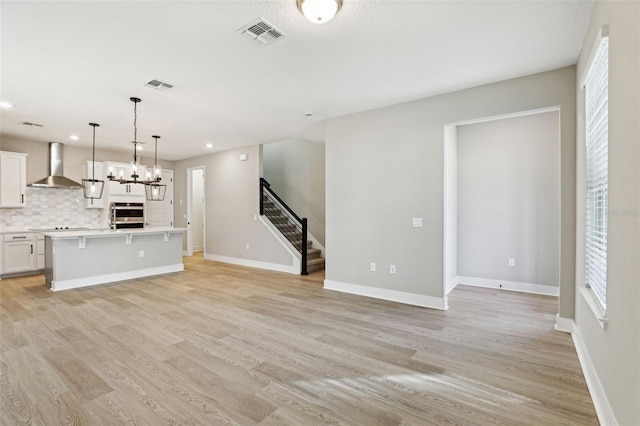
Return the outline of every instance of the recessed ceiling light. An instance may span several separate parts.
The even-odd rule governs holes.
[[[11,103],[7,102],[3,102],[5,101],[1,102],[0,103],[0,107],[5,108],[11,108],[14,106]]]
[[[79,136],[76,135],[72,135],[71,134],[70,139],[75,141],[79,140]]]
[[[206,147],[210,149],[213,148],[214,144],[213,146],[213,143],[208,143],[207,142]]]

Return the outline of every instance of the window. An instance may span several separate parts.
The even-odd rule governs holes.
[[[586,215],[585,275],[586,285],[593,290],[593,294],[606,310],[607,275],[607,238],[608,206],[608,37],[601,37],[591,64],[587,72],[585,81],[586,111]]]

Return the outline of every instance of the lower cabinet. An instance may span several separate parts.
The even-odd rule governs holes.
[[[3,235],[2,260],[0,267],[0,274],[5,275],[13,275],[28,274],[40,271],[44,268],[44,238],[35,233],[13,233]]]
[[[45,265],[45,249],[44,236],[38,234],[36,242],[36,270],[43,270]]]

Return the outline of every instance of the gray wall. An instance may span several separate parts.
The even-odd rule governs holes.
[[[558,287],[559,273],[560,184],[559,115],[557,111],[512,118],[502,119],[458,127],[458,274],[462,276],[504,280]],[[508,258],[515,259],[515,267],[508,267]]]
[[[640,2],[596,2],[577,68],[578,80],[583,75],[600,27],[609,24],[609,166],[608,197],[610,214],[608,219],[607,330],[602,329],[580,292],[576,293],[576,327],[619,425],[640,425],[640,276],[640,75]],[[578,290],[584,287],[584,235],[585,231],[584,208],[585,179],[584,92],[578,88],[578,142],[578,198],[576,276]]]
[[[47,176],[48,170],[48,144],[41,142],[4,135],[0,135],[0,150],[25,153],[29,154],[27,158],[27,184],[34,182]],[[64,175],[69,178],[78,182],[82,179],[85,162],[92,160],[92,148],[74,146],[65,142],[64,147]],[[110,161],[127,163],[132,161],[132,151],[118,151],[99,148],[99,140],[97,135],[96,146],[96,162]],[[154,161],[153,154],[149,156],[141,156],[139,162],[148,166],[152,166]],[[162,169],[174,170],[174,161],[159,160]],[[159,147],[159,156],[161,154]]]
[[[326,126],[326,218],[327,280],[412,293],[439,298],[444,298],[443,234],[444,228],[444,126],[450,123],[553,106],[561,107],[561,221],[560,316],[571,318],[574,312],[575,228],[575,66],[561,69],[329,120]],[[412,228],[411,217],[424,217],[423,228]],[[372,260],[383,266],[375,273],[369,272],[369,264]],[[397,274],[389,275],[388,264],[397,264]]]
[[[254,220],[254,216],[259,214],[259,184],[262,150],[260,146],[254,146],[178,161],[175,165],[175,205],[176,227],[186,227],[184,216],[187,212],[187,167],[205,166],[205,212],[206,218],[205,255],[215,255],[291,266],[292,257],[282,246],[264,225],[258,221]],[[248,154],[248,161],[239,161],[240,154]],[[245,250],[248,243],[251,250]]]
[[[202,200],[204,199],[204,175],[203,170],[199,169],[192,172],[192,203],[193,207],[191,219],[191,223],[193,235],[193,251],[202,251],[204,246],[204,233],[203,229],[204,213],[204,204]]]
[[[263,145],[263,176],[271,185],[276,192],[299,216],[308,218],[308,227],[310,234],[314,236],[322,246],[325,242],[325,148],[323,144],[300,139],[295,139]]]
[[[447,292],[453,288],[458,274],[458,149],[457,136],[458,126],[452,125],[444,128],[445,171],[444,184],[445,184],[444,201],[445,205],[444,220],[444,231],[445,283]]]

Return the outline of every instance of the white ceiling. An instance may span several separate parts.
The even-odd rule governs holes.
[[[14,108],[1,110],[2,133],[45,142],[54,141],[86,146],[92,144],[90,122],[98,122],[97,147],[128,150],[133,139],[133,105],[128,99],[135,95],[143,100],[138,106],[138,139],[148,143],[147,149],[152,149],[152,134],[160,135],[159,156],[170,161],[211,153],[204,145],[212,141],[215,151],[297,137],[324,141],[324,119],[575,64],[593,6],[593,1],[379,1],[347,0],[334,20],[321,26],[310,23],[298,12],[295,1],[176,1],[30,2],[2,0],[1,5],[1,59],[0,100],[12,103]],[[271,45],[259,46],[236,31],[260,16],[288,35]],[[143,86],[154,77],[176,85],[174,89],[164,93]],[[20,125],[21,120],[44,124],[43,129]],[[77,143],[68,139],[72,133],[81,137]],[[313,111],[313,117],[305,117],[305,111]]]

